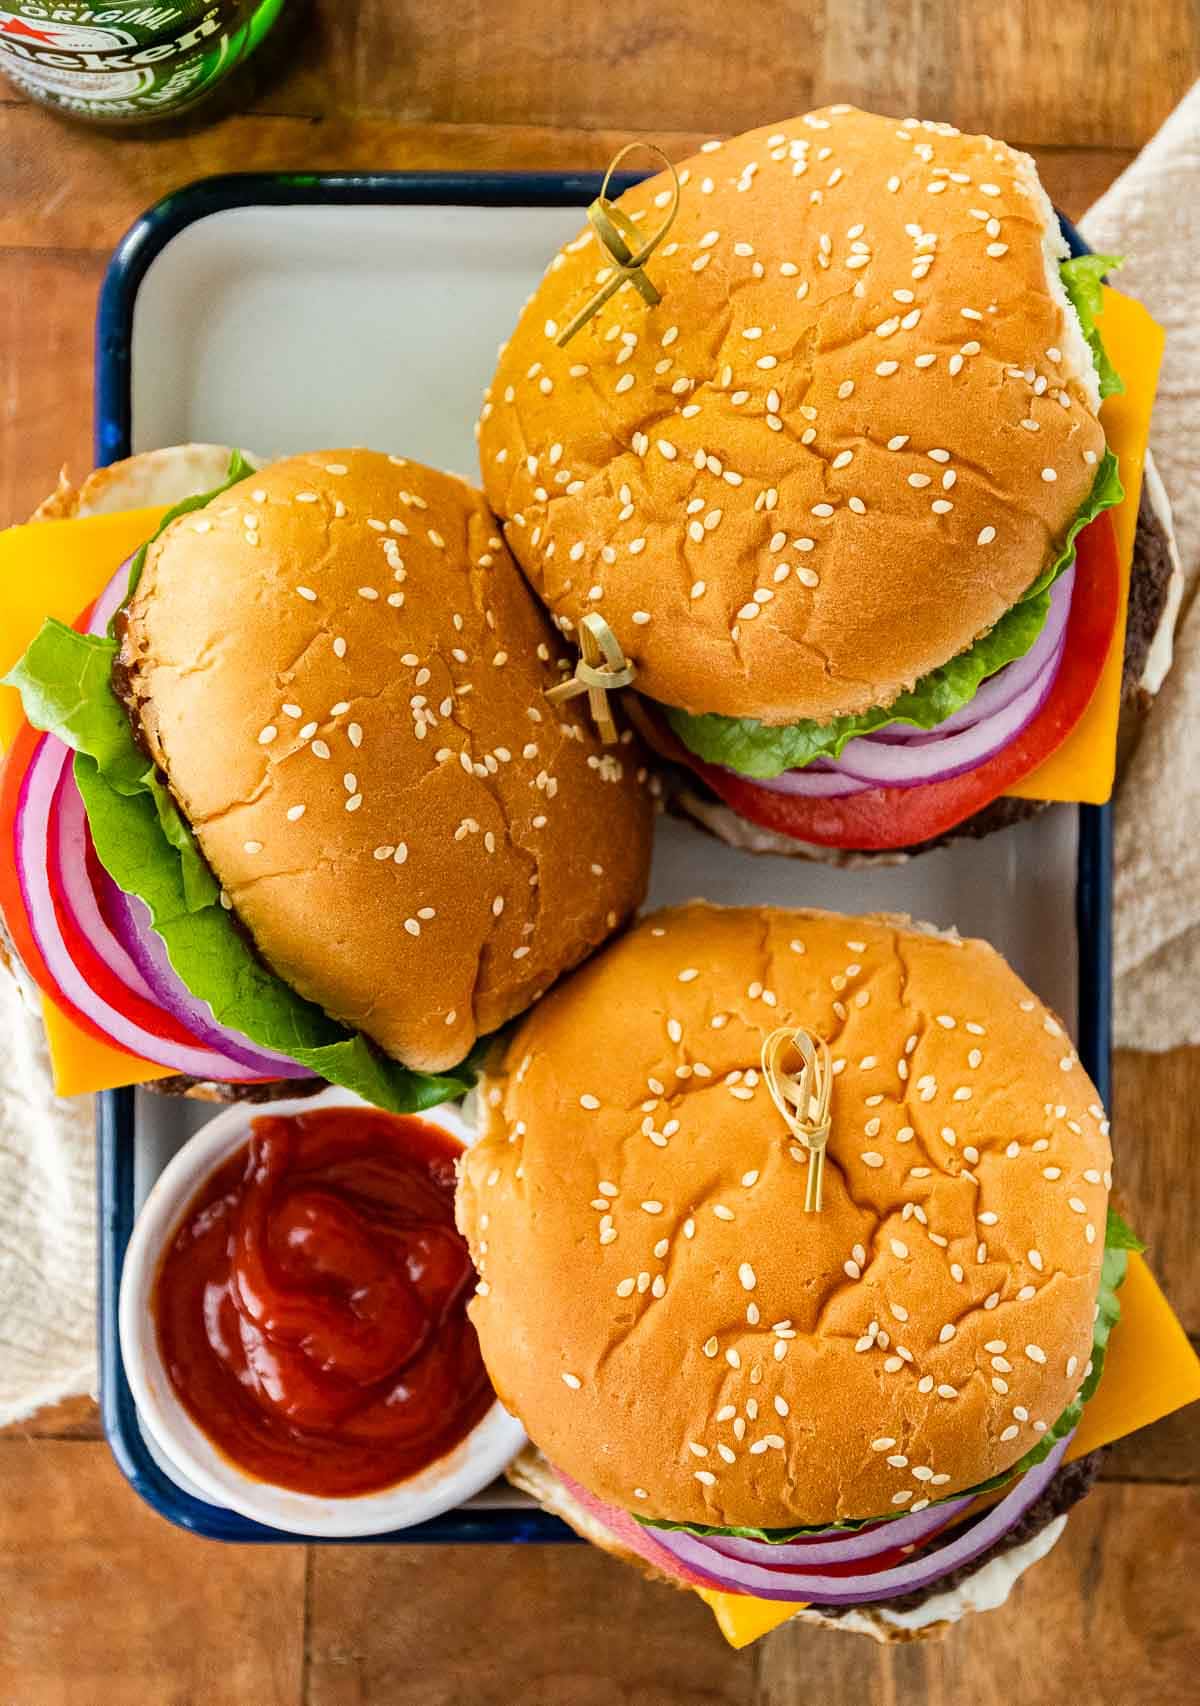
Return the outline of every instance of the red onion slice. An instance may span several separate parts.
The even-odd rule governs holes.
[[[261,1077],[312,1077],[310,1070],[282,1055],[258,1047],[240,1032],[218,1023],[208,1005],[195,997],[171,967],[165,944],[152,929],[149,910],[138,898],[124,893],[96,860],[93,874],[79,851],[91,845],[82,798],[67,766],[60,781],[52,820],[51,881],[56,891],[63,894],[81,933],[127,987],[132,988],[176,1021],[198,1041]]]
[[[47,857],[47,868],[52,892],[59,898],[74,928],[85,938],[121,984],[151,1004],[157,999],[132,958],[113,933],[100,907],[89,868],[89,835],[82,803],[69,764],[63,766],[51,807]]]
[[[962,731],[1005,709],[1041,672],[1051,660],[1059,658],[1064,644],[1075,579],[1074,565],[1053,583],[1047,617],[1042,629],[1030,650],[1001,669],[982,683],[970,701],[930,731],[905,724],[894,724],[865,737],[872,740],[929,741]]]
[[[126,594],[132,560],[132,556],[123,562],[103,591],[99,594],[92,608],[84,630],[89,635],[100,636],[106,633],[110,621],[120,606]]]
[[[127,894],[104,872],[101,881],[105,913],[111,921],[113,946],[123,955],[137,981],[136,986],[203,1042],[217,1050],[231,1062],[247,1068],[257,1076],[285,1078],[312,1078],[312,1072],[285,1056],[259,1047],[235,1030],[219,1023],[208,1005],[195,998],[170,964],[165,945],[153,930],[148,909],[138,898]],[[127,594],[132,557],[123,562],[93,605],[85,629],[91,635],[103,635]],[[73,817],[76,804],[86,823],[80,796],[72,781],[67,812]],[[95,946],[97,939],[88,931]]]
[[[812,765],[803,768],[785,771],[772,778],[754,778],[754,785],[769,792],[816,797],[838,797],[864,792],[873,785],[831,769],[816,769]]]
[[[848,741],[838,759],[821,760],[770,779],[755,778],[755,785],[769,792],[827,798],[847,796],[877,787],[909,786],[944,779],[974,768],[1014,738],[1039,710],[1054,681],[1064,645],[1075,578],[1074,565],[1054,582],[1046,622],[1030,650],[983,682],[969,703],[930,731],[900,722]],[[979,730],[979,737],[966,738],[970,730]],[[1034,697],[1034,687],[1041,686],[1040,696]]]
[[[192,1047],[154,1035],[108,1003],[87,982],[73,960],[59,924],[49,877],[50,815],[58,783],[72,756],[70,750],[53,736],[42,737],[22,781],[16,812],[14,850],[21,895],[34,939],[50,973],[70,1006],[92,1021],[118,1045],[147,1060],[186,1075],[204,1079],[244,1080],[260,1076],[202,1046]]]
[[[811,1565],[852,1563],[903,1547],[923,1545],[973,1502],[973,1495],[969,1494],[935,1503],[918,1513],[909,1513],[858,1531],[824,1531],[837,1537],[775,1544],[732,1535],[712,1535],[701,1537],[712,1550],[727,1558],[768,1567],[795,1565],[807,1570]]]
[[[130,895],[113,883],[111,889],[115,932],[141,970],[162,1007],[206,1042],[234,1060],[254,1069],[259,1075],[293,1079],[314,1077],[313,1071],[284,1055],[258,1045],[237,1030],[218,1021],[209,1005],[194,995],[172,967],[165,944],[152,927],[149,909],[137,896]]]
[[[1006,1497],[966,1528],[961,1536],[904,1564],[851,1577],[822,1575],[816,1572],[776,1570],[724,1557],[700,1538],[682,1532],[655,1530],[655,1538],[688,1570],[705,1574],[711,1587],[767,1599],[825,1605],[857,1605],[897,1597],[936,1584],[938,1579],[980,1556],[1006,1534],[1041,1495],[1057,1471],[1069,1441],[1070,1436],[1058,1441],[1044,1460],[1023,1475]]]
[[[947,779],[976,768],[1015,739],[1039,711],[1052,688],[1061,660],[1056,654],[1031,683],[1004,708],[970,727],[926,744],[886,745],[861,737],[847,743],[838,761],[839,768],[868,786],[889,788],[914,786]]]

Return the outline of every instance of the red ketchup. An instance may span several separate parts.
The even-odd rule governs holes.
[[[453,1224],[456,1140],[424,1120],[362,1109],[338,1108],[253,1119],[251,1140],[214,1172],[189,1204],[162,1258],[152,1299],[160,1353],[175,1392],[196,1424],[228,1459],[258,1479],[309,1494],[336,1497],[373,1493],[412,1476],[451,1451],[483,1417],[494,1398],[466,1310],[476,1282],[466,1246]]]

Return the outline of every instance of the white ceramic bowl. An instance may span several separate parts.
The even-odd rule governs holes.
[[[317,1497],[256,1480],[223,1456],[190,1417],[174,1391],[161,1362],[150,1301],[161,1254],[187,1206],[211,1173],[250,1137],[250,1123],[256,1113],[294,1114],[316,1108],[365,1106],[357,1096],[334,1087],[314,1097],[279,1100],[260,1107],[241,1105],[223,1110],[188,1141],[159,1176],[139,1214],[125,1256],[119,1307],[120,1345],[126,1373],[143,1426],[163,1455],[209,1500],[276,1529],[315,1537],[344,1538],[382,1533],[420,1523],[464,1502],[496,1478],[526,1441],[521,1425],[496,1401],[472,1431],[452,1452],[409,1479],[374,1494],[343,1498]],[[467,1146],[475,1135],[456,1107],[444,1104],[420,1115]]]

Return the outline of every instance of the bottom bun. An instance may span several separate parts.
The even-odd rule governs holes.
[[[174,504],[190,494],[215,488],[226,478],[231,450],[223,445],[188,443],[140,453],[90,472],[76,488],[63,469],[55,491],[43,501],[28,519],[33,522],[79,518],[123,510]]]
[[[824,1610],[809,1606],[797,1607],[793,1619],[850,1633],[864,1634],[885,1645],[940,1638],[967,1613],[996,1609],[1005,1603],[1020,1576],[1049,1552],[1064,1532],[1070,1508],[1092,1488],[1104,1453],[1096,1452],[1063,1466],[1020,1523],[979,1558],[948,1576],[945,1582],[894,1601]],[[659,1570],[627,1546],[577,1500],[536,1446],[527,1446],[506,1470],[508,1480],[570,1526],[580,1537],[637,1568],[646,1579],[690,1592],[688,1584]]]

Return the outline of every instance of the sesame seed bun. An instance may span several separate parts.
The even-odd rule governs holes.
[[[151,550],[126,623],[120,660],[130,712],[234,908],[267,963],[300,993],[410,1067],[435,1072],[460,1062],[477,1038],[509,1020],[607,936],[637,906],[646,886],[653,807],[632,745],[603,749],[580,705],[550,706],[544,690],[559,678],[561,645],[503,547],[481,494],[454,477],[375,452],[343,449],[281,460],[167,529]]]
[[[483,1279],[470,1311],[495,1388],[551,1462],[599,1498],[646,1517],[720,1526],[816,1525],[915,1508],[1002,1472],[1032,1448],[1085,1380],[1104,1239],[1110,1156],[1104,1112],[1061,1026],[990,946],[912,927],[906,919],[696,904],[650,916],[556,991],[519,1027],[482,1090],[482,1138],[463,1160],[457,1214]],[[829,1040],[835,1063],[823,1212],[804,1213],[807,1153],[790,1135],[759,1075],[762,1040],[780,1024],[801,1024]]]
[[[885,704],[985,633],[1036,579],[1089,492],[1104,445],[1092,359],[1056,272],[1066,248],[1030,157],[990,138],[834,107],[706,147],[680,167],[680,213],[646,269],[663,298],[652,308],[627,284],[560,350],[555,337],[595,291],[608,259],[590,225],[557,254],[503,353],[480,418],[480,451],[486,491],[522,567],[566,631],[598,609],[636,665],[638,690],[675,707],[779,724],[834,717]],[[649,234],[665,215],[671,184],[662,173],[621,196],[620,205]]]

